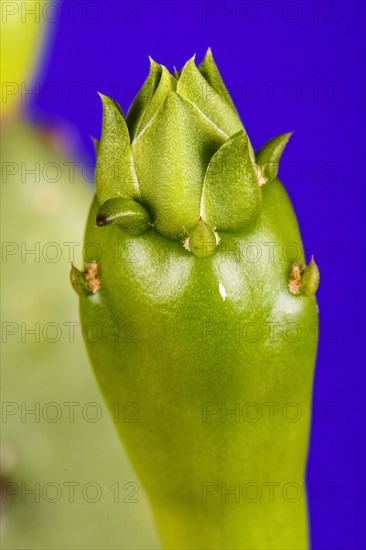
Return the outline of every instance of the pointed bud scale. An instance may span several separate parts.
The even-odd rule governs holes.
[[[251,225],[258,216],[261,208],[262,197],[258,179],[258,168],[251,158],[249,152],[249,141],[244,131],[241,130],[222,145],[213,156],[210,162],[206,173],[203,190],[201,213],[210,225],[224,231],[240,231]]]
[[[80,297],[84,297],[90,295],[92,293],[86,282],[85,274],[79,270],[71,263],[70,279],[72,286],[75,291]]]
[[[142,87],[136,96],[129,109],[126,117],[126,121],[129,129],[129,133],[132,141],[137,134],[141,119],[145,111],[146,107],[154,93],[159,83],[162,71],[162,66],[155,62],[150,56],[150,72]]]
[[[299,263],[292,264],[290,271],[288,284],[288,288],[291,293],[295,295],[313,296],[316,292],[319,285],[320,276],[319,269],[312,256],[308,266],[305,267]]]
[[[100,227],[114,224],[118,225],[121,230],[128,234],[137,236],[145,232],[151,225],[149,216],[146,210],[137,202],[126,198],[114,198],[106,201],[100,208],[97,214],[96,225]]]
[[[224,141],[222,134],[200,112],[192,103],[171,90],[149,125],[132,143],[132,147],[141,194],[149,209],[157,231],[172,239],[181,239],[185,227],[191,227],[195,225],[200,214],[201,195],[206,168],[212,156]]]
[[[211,48],[208,48],[205,56],[198,68],[201,73],[207,81],[211,86],[230,107],[236,112],[237,112],[235,107],[232,101],[228,91],[221,77],[220,73],[214,60],[212,54]]]
[[[195,255],[202,258],[214,253],[218,242],[218,237],[214,230],[208,225],[204,221],[201,217],[200,217],[198,222],[187,238],[184,243],[184,247]]]
[[[130,139],[126,123],[119,105],[111,99],[101,94],[100,95],[103,105],[103,117],[102,134],[98,148],[97,161],[95,174],[96,188],[99,203],[101,204],[111,197],[124,195],[128,193],[135,198],[140,197],[139,193],[137,179],[130,147]]]
[[[273,180],[277,177],[280,159],[286,145],[293,132],[282,134],[273,138],[263,145],[256,155],[256,163],[260,166],[265,184],[266,183]]]
[[[150,100],[147,104],[137,129],[136,136],[141,133],[148,124],[157,111],[164,101],[169,91],[176,89],[177,82],[175,78],[170,74],[166,67],[162,66],[161,69],[162,70],[159,83],[153,95]]]
[[[100,286],[99,273],[99,268],[97,262],[94,261],[86,265],[84,272],[79,270],[71,263],[70,280],[72,285],[76,293],[81,297],[86,297],[98,291]]]
[[[244,128],[236,112],[219,93],[217,93],[207,81],[196,66],[193,57],[185,64],[182,70],[177,85],[177,92],[197,106],[200,111],[203,112],[214,125],[223,132],[226,138]]]
[[[301,294],[307,296],[311,296],[315,295],[319,285],[320,278],[320,274],[319,269],[312,256],[312,258],[308,265],[304,270],[301,280]]]

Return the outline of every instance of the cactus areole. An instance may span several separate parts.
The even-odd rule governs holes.
[[[191,58],[180,71],[170,74],[167,68],[151,60],[150,73],[125,117],[116,101],[102,95],[103,119],[101,139],[96,143],[96,196],[89,215],[85,238],[86,264],[81,271],[72,265],[71,280],[80,298],[80,311],[89,355],[97,379],[126,450],[150,502],[163,548],[202,549],[212,548],[284,549],[307,548],[309,530],[304,479],[309,436],[310,411],[317,336],[317,308],[315,296],[320,274],[313,259],[306,265],[297,222],[289,199],[277,176],[279,160],[291,133],[272,138],[256,155],[209,50],[200,66]]]

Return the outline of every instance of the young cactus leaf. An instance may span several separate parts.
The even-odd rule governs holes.
[[[85,266],[85,270],[83,272],[79,270],[71,263],[70,279],[72,286],[77,294],[81,297],[85,297],[97,292],[100,286],[99,275],[99,268],[97,262],[93,261]]]
[[[312,256],[312,258],[308,265],[304,270],[301,280],[301,294],[308,296],[314,296],[318,288],[320,279],[320,274],[319,269]]]
[[[297,262],[291,265],[288,285],[289,291],[295,295],[314,296],[319,286],[320,274],[319,269],[312,256],[312,258],[307,267]]]
[[[103,120],[102,135],[98,147],[97,162],[95,175],[96,183],[96,191],[100,204],[113,197],[129,194],[134,198],[139,198],[139,192],[137,179],[130,147],[130,139],[126,123],[121,110],[117,103],[106,96],[100,94],[103,105]]]
[[[149,216],[147,212],[140,204],[133,200],[125,198],[114,198],[106,201],[100,208],[97,214],[96,221],[96,225],[99,227],[115,224],[119,226],[121,230],[128,234],[137,236],[145,232],[151,225]]]
[[[289,132],[277,136],[266,142],[258,152],[256,156],[256,161],[261,169],[265,183],[272,181],[277,177],[280,158],[293,132]]]
[[[132,141],[137,134],[138,129],[146,108],[157,87],[158,86],[162,71],[162,66],[155,62],[150,56],[150,72],[142,87],[136,96],[129,109],[126,117],[126,121]]]
[[[262,198],[259,182],[259,171],[257,165],[250,159],[248,139],[245,132],[241,130],[224,143],[212,157],[206,173],[203,190],[201,214],[211,226],[223,231],[241,231],[250,225],[257,217],[260,211]]]
[[[70,279],[72,286],[75,291],[80,297],[84,297],[93,294],[86,281],[85,273],[79,270],[71,263]]]
[[[171,90],[175,90],[177,84],[176,80],[168,71],[165,67],[162,67],[162,71],[159,83],[155,91],[147,105],[142,116],[140,123],[138,127],[137,135],[143,131],[164,101],[167,95]]]
[[[174,65],[174,70],[173,75],[176,80],[178,80],[180,76],[181,72],[181,70],[178,70]]]
[[[200,204],[205,170],[211,157],[225,139],[210,122],[201,115],[191,102],[171,90],[149,126],[137,137],[132,146],[140,188],[144,200],[151,210],[155,229],[171,239],[181,239],[185,228],[191,228],[196,224],[200,214]]]
[[[177,85],[177,92],[190,101],[208,117],[210,121],[228,137],[242,129],[243,126],[236,112],[219,93],[217,93],[211,85],[207,81],[196,66],[193,57],[185,65],[182,70]]]
[[[232,101],[228,91],[221,77],[220,73],[214,60],[212,54],[211,47],[207,51],[205,56],[198,68],[206,80],[217,93],[231,108],[236,113],[236,109]]]
[[[184,242],[184,246],[187,250],[192,252],[196,256],[203,258],[214,253],[218,242],[218,237],[214,230],[206,224],[202,218],[200,217],[198,222]]]

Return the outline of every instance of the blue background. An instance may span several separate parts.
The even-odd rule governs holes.
[[[365,488],[365,398],[364,351],[365,329],[363,313],[365,262],[364,204],[365,186],[365,71],[365,5],[364,1],[221,1],[105,1],[64,2],[60,10],[48,11],[44,16],[53,21],[46,62],[38,80],[40,86],[33,107],[33,116],[53,124],[68,124],[66,131],[77,157],[85,163],[95,162],[89,134],[99,137],[101,124],[101,105],[95,91],[101,91],[119,101],[125,111],[148,73],[148,54],[171,69],[175,64],[179,69],[195,52],[199,61],[209,45],[232,95],[255,149],[275,134],[296,130],[281,163],[280,176],[291,197],[300,222],[307,257],[314,253],[321,270],[319,301],[321,325],[314,394],[314,411],[308,473],[313,550],[340,549],[358,550],[364,547]]]

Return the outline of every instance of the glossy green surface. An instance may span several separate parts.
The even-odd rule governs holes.
[[[304,264],[300,234],[290,202],[280,182],[267,174],[266,185],[255,161],[250,143],[229,98],[221,93],[224,87],[210,52],[198,69],[191,59],[175,77],[174,90],[166,90],[173,82],[152,62],[149,87],[145,84],[127,116],[141,202],[150,215],[155,227],[134,238],[114,225],[103,228],[93,227],[100,204],[95,198],[87,225],[85,243],[94,243],[98,255],[87,259],[99,262],[101,288],[93,295],[79,298],[82,324],[95,323],[101,328],[100,338],[88,344],[88,351],[98,381],[108,405],[129,401],[136,404],[141,412],[139,422],[118,426],[119,434],[150,499],[162,543],[165,548],[216,548],[281,549],[308,548],[308,531],[304,479],[309,432],[311,394],[316,348],[317,307],[315,297],[291,294],[288,287],[292,263]],[[215,228],[219,241],[213,254],[200,254],[182,242],[184,236],[192,235],[195,247],[211,235]],[[261,165],[278,160],[288,137],[280,136],[260,154]],[[110,182],[99,180],[96,193],[103,203]],[[104,117],[102,143],[110,139]],[[210,174],[210,165],[218,154],[215,172]],[[208,90],[207,101],[202,101],[202,85]],[[208,225],[196,226],[200,216]],[[160,82],[166,96],[162,102]]]
[[[81,299],[82,323],[96,322],[103,327],[103,337],[97,342],[89,345],[89,353],[100,385],[108,404],[128,401],[137,403],[141,411],[140,423],[121,426],[120,434],[134,466],[150,497],[162,541],[167,548],[305,548],[307,531],[305,494],[303,485],[308,439],[312,380],[316,346],[313,329],[317,319],[315,297],[292,296],[287,290],[287,276],[291,261],[268,261],[269,247],[263,243],[278,243],[277,252],[289,242],[300,243],[295,220],[286,196],[278,181],[263,190],[263,214],[252,232],[247,235],[222,235],[222,252],[202,259],[186,252],[179,243],[174,243],[151,231],[133,240],[113,226],[102,231],[92,227],[96,212],[95,206],[89,219],[86,241],[99,243],[102,251],[101,272],[101,288],[98,295]],[[222,504],[219,493],[202,503],[202,486],[204,482],[226,483],[228,487],[253,481],[261,486],[264,496],[256,503],[234,502],[231,496]],[[287,503],[277,490],[274,503],[267,502],[265,482],[279,482],[281,490],[286,483],[295,482],[302,486],[302,496],[298,503]],[[254,423],[246,421],[242,414],[239,423],[229,414],[222,423],[220,414],[222,402],[231,410],[238,402],[241,408],[252,401],[260,407],[263,418]],[[301,410],[301,419],[293,423],[283,419],[283,411],[289,402],[295,402]],[[263,256],[257,263],[246,260],[253,242],[259,246]],[[220,411],[204,419],[205,403],[215,403]],[[275,416],[272,423],[264,403],[274,403]],[[298,342],[287,342],[283,334],[288,329],[288,339],[295,339],[297,329],[303,332]],[[221,296],[219,284],[225,289],[226,297]],[[288,416],[297,416],[294,411],[289,409]],[[115,342],[117,326],[120,340]],[[225,329],[237,333],[225,335]],[[248,416],[257,414],[248,408]]]

